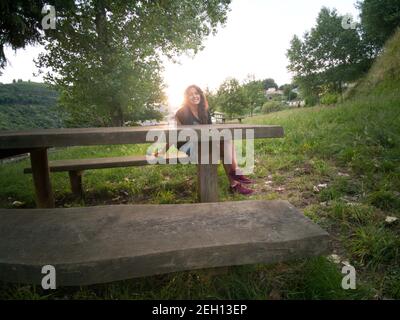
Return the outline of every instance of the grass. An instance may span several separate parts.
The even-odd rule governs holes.
[[[267,117],[256,117],[248,121],[260,124],[281,124],[286,130],[286,139],[257,142],[257,150],[262,149],[272,157],[278,152],[281,164],[274,167],[278,169],[286,169],[279,179],[286,180],[286,186],[297,186],[304,197],[287,197],[299,207],[305,206],[304,213],[329,231],[337,245],[336,251],[358,269],[359,279],[366,280],[369,286],[376,292],[375,297],[384,297],[399,298],[399,267],[400,229],[398,224],[390,225],[384,222],[387,215],[400,218],[400,108],[400,95],[393,92],[384,96],[370,96],[351,100],[335,107],[319,107],[278,112]],[[316,192],[311,189],[318,183],[326,183],[327,187]],[[288,163],[292,164],[288,171],[284,166]],[[302,167],[295,163],[302,158]],[[310,201],[309,206],[304,202],[309,197]],[[305,173],[309,179],[303,179]]]
[[[49,292],[42,289],[38,286],[14,284],[0,284],[0,299],[7,299],[156,299],[252,299],[256,300],[271,299],[356,299],[365,297],[370,292],[366,286],[353,290],[346,291],[341,288],[342,276],[335,265],[324,257],[310,259],[283,264],[269,265],[253,265],[229,268],[227,273],[219,275],[213,275],[207,270],[174,273],[166,275],[121,281],[107,284],[79,287],[65,287]]]

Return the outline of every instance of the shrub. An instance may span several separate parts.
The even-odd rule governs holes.
[[[262,108],[262,113],[264,113],[264,114],[273,112],[280,111],[284,109],[284,107],[280,102],[276,101],[269,101],[265,102]]]
[[[321,104],[325,105],[329,105],[336,104],[339,100],[339,95],[334,93],[328,93],[324,95],[323,95],[320,100]]]
[[[319,100],[317,96],[315,96],[309,95],[311,96],[306,96],[305,98],[305,102],[306,106],[314,106],[318,104]]]

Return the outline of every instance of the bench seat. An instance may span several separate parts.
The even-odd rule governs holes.
[[[149,165],[146,156],[125,156],[121,157],[92,158],[82,159],[73,159],[63,160],[49,161],[49,168],[50,172],[63,172],[68,171],[69,173],[70,183],[72,192],[75,196],[80,198],[83,197],[82,176],[84,171],[87,170],[111,168],[135,166],[142,166]],[[173,161],[172,163],[179,163],[180,160],[188,158],[186,154],[180,152],[176,155],[169,155],[166,159],[167,164]],[[32,173],[32,168],[25,168],[23,173],[27,174]]]
[[[148,165],[147,161],[146,156],[125,156],[121,157],[92,158],[82,159],[73,159],[63,160],[49,161],[49,166],[50,172],[78,171],[82,171],[92,169],[97,169],[112,168],[134,166],[141,166]],[[177,155],[179,156],[169,156],[167,159],[167,163],[173,159],[179,160],[182,159],[187,158],[187,156],[182,154]],[[23,173],[32,173],[32,168],[25,168]]]
[[[55,266],[57,286],[86,285],[187,270],[259,263],[271,263],[326,254],[329,250],[329,234],[301,213],[287,201],[277,200],[275,201],[243,201],[212,203],[150,205],[126,205],[45,209],[0,209],[0,280],[8,282],[31,283],[40,284],[42,279],[41,268],[45,265]]]

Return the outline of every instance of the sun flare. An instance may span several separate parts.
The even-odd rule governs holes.
[[[179,87],[171,87],[166,90],[166,92],[168,100],[169,109],[173,112],[178,110],[181,106],[183,102],[183,97],[184,89],[182,89]]]

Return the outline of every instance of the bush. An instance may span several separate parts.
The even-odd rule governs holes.
[[[276,101],[269,101],[265,102],[262,108],[262,113],[264,113],[264,114],[273,112],[280,111],[284,109],[284,107],[280,102]]]
[[[253,113],[256,114],[261,113],[262,109],[262,107],[258,106],[254,108]]]
[[[336,104],[339,100],[339,95],[334,93],[328,93],[324,95],[323,95],[320,100],[321,104],[325,105],[329,105]]]
[[[305,102],[306,106],[314,106],[318,104],[319,100],[317,96],[315,96],[309,95],[311,96],[306,96],[305,98]]]

